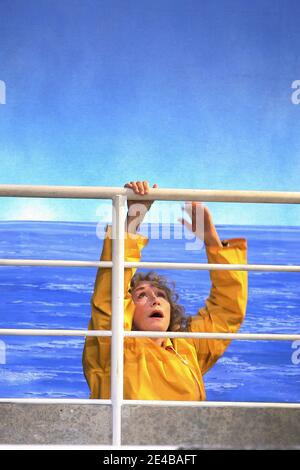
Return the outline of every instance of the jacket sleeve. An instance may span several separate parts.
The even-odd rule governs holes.
[[[96,337],[90,336],[86,338],[82,357],[84,373],[90,388],[91,394],[90,398],[104,398],[109,396],[109,387],[110,349],[111,337]],[[111,330],[111,298],[112,276],[112,269],[99,267],[95,282],[93,295],[91,301],[92,313],[88,328],[90,330]],[[124,329],[131,330],[134,311],[134,304],[129,289],[131,280],[137,268],[126,268],[124,274]],[[136,262],[140,260],[142,248],[147,244],[148,239],[140,234],[132,235],[125,234],[124,246],[125,250],[125,261],[129,261]],[[101,261],[111,261],[112,257],[111,225],[106,232],[106,236],[104,240]]]
[[[94,291],[91,302],[93,308],[95,329],[111,329],[111,298],[112,276],[112,268],[99,268],[96,278],[94,287]],[[139,234],[134,235],[125,233],[124,247],[125,253],[125,261],[129,261],[136,262],[140,261],[142,248],[149,242],[147,238]],[[126,268],[124,274],[124,308],[125,312],[124,323],[125,330],[131,330],[132,324],[133,308],[133,302],[129,290],[131,280],[136,271],[136,268]],[[101,261],[112,261],[112,255],[111,226],[109,226],[106,233],[101,257]]]
[[[205,303],[205,307],[201,308],[196,316],[191,318],[190,331],[195,332],[209,332],[234,333],[238,331],[244,318],[246,312],[248,289],[248,277],[246,271],[229,271],[215,270],[210,272],[210,276],[212,285],[209,296]],[[220,248],[218,247],[207,247],[208,263],[233,264],[247,264],[247,244],[245,239],[231,239],[228,246]],[[230,343],[228,340],[206,339],[196,339],[194,342],[197,352],[198,361],[203,375],[205,374],[223,354]]]

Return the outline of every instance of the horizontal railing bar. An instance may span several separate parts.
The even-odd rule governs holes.
[[[230,202],[255,203],[269,203],[300,204],[300,192],[257,191],[239,190],[216,190],[182,189],[166,188],[164,189],[150,189],[147,195],[147,200],[164,200],[181,201],[192,200],[199,201]],[[111,199],[117,195],[124,195],[130,200],[145,200],[144,196],[134,194],[132,190],[121,187],[65,186],[20,185],[0,185],[0,197],[28,197],[51,198],[69,198],[92,199]]]
[[[0,450],[12,451],[17,450],[27,450],[31,451],[42,450],[80,450],[114,450],[112,451],[119,450],[125,451],[132,450],[148,450],[146,451],[155,450],[159,451],[168,450],[179,450],[178,444],[177,446],[163,446],[157,445],[153,446],[147,445],[122,445],[118,446],[112,445],[82,445],[64,444],[60,445],[56,444],[47,444],[43,445],[33,444],[27,444],[4,445],[0,444]]]
[[[29,259],[0,259],[0,266],[47,266],[52,267],[50,266],[63,267],[95,267],[112,268],[112,261],[95,261],[63,260],[41,260],[33,259],[35,260]]]
[[[111,405],[111,400],[107,399],[86,399],[70,398],[66,399],[58,398],[0,398],[0,404],[3,403],[29,404],[69,404],[74,405],[78,404],[89,405]]]
[[[226,402],[204,401],[167,401],[141,400],[123,400],[123,405],[136,406],[156,406],[179,407],[186,407],[217,408],[221,407],[240,408],[244,407],[257,408],[289,408],[300,409],[300,403],[268,402]]]
[[[41,445],[35,444],[0,444],[0,450],[110,450],[108,449],[115,450],[149,450],[178,450],[178,446],[144,446],[142,445],[138,446],[124,445],[119,446],[111,445],[101,445],[77,444],[79,445],[71,444],[39,444]]]
[[[112,336],[111,330],[70,330],[64,329],[60,330],[56,329],[10,329],[0,328],[0,335],[5,336],[65,336],[73,336],[77,337],[77,336],[81,337],[94,336],[94,337],[101,336]]]
[[[291,341],[300,340],[300,334],[293,334],[251,333],[210,333],[178,332],[169,331],[165,332],[151,331],[124,331],[124,337],[169,338],[192,338],[197,339],[242,340],[257,340],[280,341]],[[94,337],[109,336],[113,334],[108,330],[64,330],[28,329],[8,329],[2,328],[0,331],[0,336],[96,336]]]
[[[181,263],[159,262],[125,262],[125,267],[140,268],[146,269],[150,268],[161,269],[175,269],[198,270],[206,270],[210,271],[214,270],[247,271],[261,271],[284,272],[300,272],[300,265],[272,265],[250,264],[224,264],[202,263]]]
[[[170,338],[185,338],[204,339],[235,340],[250,340],[287,341],[291,341],[300,340],[300,334],[282,334],[252,333],[207,333],[175,332],[169,331],[165,332],[161,332],[157,331],[153,332],[145,331],[125,331],[123,336],[129,337],[133,337]]]
[[[272,265],[250,264],[224,264],[202,263],[187,263],[153,262],[124,262],[126,268],[157,269],[170,269],[203,270],[211,271],[213,270],[248,271],[277,272],[300,272],[300,265]],[[60,260],[42,260],[20,259],[0,259],[0,266],[39,266],[74,267],[95,267],[112,268],[113,263],[110,261],[94,261]]]
[[[158,450],[177,450],[180,448],[178,446],[158,445],[153,446],[149,445],[123,445],[119,446],[111,445],[80,445],[66,444],[62,445],[54,444],[47,444],[43,445],[33,444],[24,444],[4,445],[0,444],[0,451],[3,450],[111,450],[141,450]]]
[[[263,408],[300,408],[300,403],[270,402],[230,402],[208,401],[190,401],[146,400],[123,400],[122,404],[126,406],[156,406],[179,407],[197,407],[208,408],[231,407],[240,408],[240,407]],[[88,399],[68,398],[70,399],[50,398],[0,398],[0,403],[23,404],[32,404],[34,405],[47,404],[94,405],[111,405],[111,400],[103,399]]]

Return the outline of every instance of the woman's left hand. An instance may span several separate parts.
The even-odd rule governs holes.
[[[222,247],[222,243],[219,237],[211,215],[208,208],[200,202],[194,201],[192,202],[185,202],[185,206],[182,208],[189,216],[192,222],[190,222],[183,218],[177,220],[191,232],[194,233],[197,238],[204,241],[207,246],[217,246]]]

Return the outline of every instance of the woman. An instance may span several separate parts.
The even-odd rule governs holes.
[[[238,331],[245,315],[247,300],[247,273],[240,271],[210,271],[212,285],[209,297],[195,316],[187,318],[184,314],[184,309],[177,302],[177,295],[169,286],[165,278],[154,273],[133,275],[137,269],[127,268],[125,272],[124,325],[125,330],[157,331],[224,332],[234,333]],[[146,400],[206,400],[203,376],[223,354],[230,341],[226,340],[179,338],[138,338],[126,337],[124,341],[124,398]],[[186,208],[192,223],[182,218],[180,222],[199,237],[203,238],[209,263],[221,263],[246,264],[246,239],[232,239],[225,242],[221,242],[208,209],[200,203],[187,203]],[[90,398],[110,398],[110,337],[87,337],[83,354],[83,362],[84,372],[91,391]],[[100,268],[97,274],[92,302],[92,315],[89,330],[111,330],[111,268]],[[147,244],[147,238],[137,233],[137,228],[153,202],[145,200],[139,207],[139,213],[132,214],[133,201],[128,201],[128,209],[125,243],[125,261],[140,261],[142,248]],[[108,227],[102,253],[101,260],[106,261],[111,260],[111,227]],[[149,189],[148,181],[124,184],[137,194],[146,196]],[[200,230],[195,223],[195,217],[199,208],[203,215],[204,229]]]

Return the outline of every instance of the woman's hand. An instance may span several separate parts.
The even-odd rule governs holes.
[[[203,240],[206,246],[217,246],[221,247],[223,246],[216,229],[211,215],[208,208],[200,202],[194,201],[192,202],[186,202],[184,207],[182,208],[189,216],[192,222],[190,222],[183,218],[177,220],[183,225],[190,231],[195,234],[195,236],[201,240]]]
[[[145,200],[134,201],[132,200],[127,200],[128,209],[127,220],[127,232],[131,233],[135,233],[137,229],[142,222],[146,214],[150,209],[154,201],[145,199]],[[124,185],[125,188],[128,188],[133,190],[135,194],[143,195],[147,195],[150,188],[148,181],[132,181]],[[158,184],[154,184],[152,189],[158,188]]]

